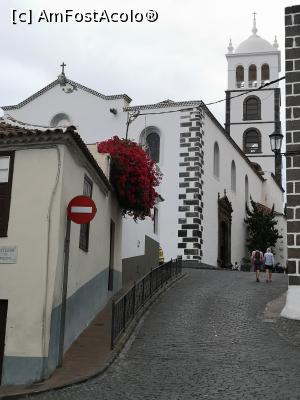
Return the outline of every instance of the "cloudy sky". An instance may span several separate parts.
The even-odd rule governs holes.
[[[56,79],[60,71],[60,65],[63,60],[67,64],[66,75],[71,79],[105,94],[127,93],[133,100],[132,104],[146,104],[161,101],[165,99],[180,100],[201,100],[209,102],[223,98],[227,80],[227,65],[225,55],[230,37],[234,47],[251,35],[253,11],[257,13],[257,21],[258,35],[273,43],[276,34],[282,54],[284,47],[284,7],[296,4],[294,1],[284,0],[242,2],[238,0],[217,1],[183,0],[111,0],[107,1],[81,0],[3,0],[0,4],[1,57],[0,70],[0,105],[16,104]],[[141,12],[144,16],[144,22],[76,22],[70,17],[70,22],[38,22],[38,17],[66,11],[73,10],[73,14],[78,13],[96,12],[119,13]],[[212,111],[223,124],[225,104],[210,107]],[[32,11],[32,24],[18,22],[18,16],[22,12]],[[157,22],[146,22],[146,13],[149,9],[158,12]],[[12,9],[15,13],[17,24],[12,24]],[[19,17],[24,20],[25,15]]]

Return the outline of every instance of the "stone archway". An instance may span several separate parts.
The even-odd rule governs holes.
[[[231,215],[233,211],[231,204],[224,192],[224,197],[220,198],[220,194],[218,200],[218,262],[218,267],[225,268],[232,268],[231,257],[231,227],[232,219]]]

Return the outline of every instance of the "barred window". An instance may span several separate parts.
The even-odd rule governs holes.
[[[89,223],[87,224],[82,224],[80,227],[80,233],[79,248],[86,252],[88,252],[89,242],[89,233],[90,225]],[[84,178],[83,191],[83,195],[87,196],[91,198],[92,198],[92,192],[93,184],[90,178],[89,178],[86,174]]]

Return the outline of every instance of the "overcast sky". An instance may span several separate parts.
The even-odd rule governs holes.
[[[253,11],[256,12],[258,35],[273,43],[276,34],[280,49],[284,54],[284,7],[297,4],[288,0],[275,0],[271,1],[253,0],[249,2],[238,0],[217,1],[183,0],[111,0],[107,1],[81,0],[60,1],[56,0],[1,0],[0,7],[1,55],[0,72],[0,105],[16,104],[54,80],[60,72],[60,65],[63,60],[67,64],[66,77],[107,95],[126,93],[133,99],[132,105],[153,103],[167,99],[176,100],[201,100],[209,102],[223,98],[227,83],[227,64],[225,55],[230,37],[234,47],[251,35]],[[143,21],[139,23],[121,22],[82,23],[70,22],[56,23],[36,22],[44,9],[48,16],[50,12],[61,12],[68,9],[77,12],[128,12],[132,11],[145,13],[149,10],[156,10],[159,16],[156,22]],[[19,11],[32,10],[33,22],[30,26],[24,23],[12,24],[12,8]],[[210,107],[213,113],[223,124],[225,104]],[[284,63],[280,75],[284,75]]]

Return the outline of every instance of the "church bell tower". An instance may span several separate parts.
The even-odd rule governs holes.
[[[235,50],[230,39],[226,56],[228,64],[228,87],[226,93],[226,116],[225,129],[254,164],[257,169],[261,174],[268,173],[274,174],[278,183],[281,184],[281,156],[275,157],[270,147],[269,135],[274,132],[278,132],[281,128],[280,115],[280,90],[278,82],[262,87],[264,85],[279,78],[280,67],[280,53],[276,36],[273,45],[257,35],[256,19],[254,12],[252,35],[240,44]]]

